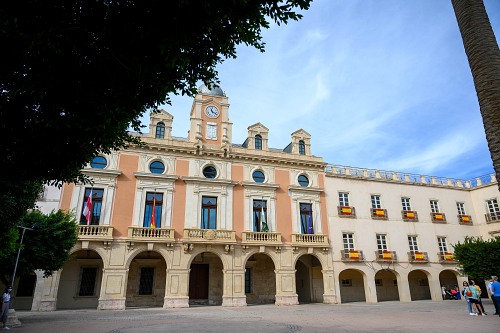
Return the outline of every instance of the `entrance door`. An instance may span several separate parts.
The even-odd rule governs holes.
[[[189,299],[208,299],[209,275],[209,264],[192,264],[191,267],[189,283]]]

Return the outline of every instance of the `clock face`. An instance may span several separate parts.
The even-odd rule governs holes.
[[[205,113],[208,117],[213,118],[217,118],[219,114],[219,110],[214,106],[209,106],[205,109]]]

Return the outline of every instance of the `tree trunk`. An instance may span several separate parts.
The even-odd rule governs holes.
[[[452,0],[452,4],[454,9],[461,34],[466,54],[468,58],[478,99],[487,141],[496,174],[497,183],[500,190],[500,51],[484,5],[482,0]]]

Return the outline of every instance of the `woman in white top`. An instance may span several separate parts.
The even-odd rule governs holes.
[[[3,325],[3,330],[7,330],[11,329],[5,324],[7,324],[8,314],[10,302],[11,297],[10,294],[12,290],[11,286],[9,286],[4,289],[4,292],[2,296],[2,305],[1,318]]]

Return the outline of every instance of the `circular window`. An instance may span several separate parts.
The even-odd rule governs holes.
[[[165,167],[163,163],[159,161],[154,161],[156,162],[152,162],[149,167],[150,172],[156,174],[161,174],[165,171]]]
[[[100,156],[95,156],[97,157],[94,157],[90,163],[90,164],[92,168],[103,169],[107,166],[107,161],[104,157]]]
[[[203,170],[203,175],[207,178],[213,179],[214,178],[217,176],[217,171],[215,167],[213,166],[206,166]]]
[[[298,177],[298,181],[300,185],[300,186],[307,187],[309,184],[309,180],[305,175],[301,175]]]
[[[258,170],[256,171],[254,171],[252,175],[254,181],[258,183],[263,183],[265,180],[265,176],[263,172]]]

